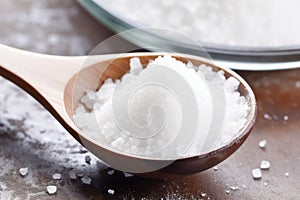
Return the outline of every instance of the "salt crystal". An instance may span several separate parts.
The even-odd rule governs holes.
[[[216,166],[214,166],[213,169],[214,171],[218,171],[219,168]]]
[[[237,186],[231,186],[230,189],[234,191],[237,190],[239,190],[241,188]]]
[[[283,116],[283,120],[287,121],[288,119],[289,121],[289,116],[285,115]]]
[[[115,172],[116,171],[112,169],[112,170],[107,171],[108,176],[109,175],[113,175]]]
[[[247,188],[247,186],[246,185],[242,185],[243,188]]]
[[[56,173],[52,175],[53,180],[61,180],[62,179],[62,175],[60,173]]]
[[[267,186],[269,184],[266,182],[264,182],[264,186]]]
[[[134,175],[126,172],[123,172],[123,173],[126,178],[128,177],[132,177]]]
[[[296,88],[300,88],[300,81],[296,81],[295,86]]]
[[[203,192],[202,191],[200,195],[202,196],[200,197],[206,197],[207,195],[207,193]]]
[[[226,190],[226,192],[225,190],[226,194],[230,194],[230,190]]]
[[[285,176],[288,177],[289,175],[289,173],[287,172],[285,172]]]
[[[50,194],[51,195],[56,193],[57,191],[57,186],[51,185],[50,186],[46,186],[48,187],[46,188],[49,195]]]
[[[82,130],[83,134],[104,146],[131,154],[159,158],[169,158],[200,155],[204,148],[200,143],[205,140],[199,138],[188,148],[183,148],[184,151],[178,151],[178,145],[173,145],[167,148],[161,148],[175,137],[173,133],[180,129],[181,114],[181,108],[178,104],[177,95],[174,99],[174,94],[166,91],[165,87],[158,87],[157,84],[153,84],[148,87],[143,87],[137,91],[135,95],[131,96],[130,104],[124,104],[127,109],[132,108],[132,116],[138,124],[149,123],[150,115],[145,117],[144,112],[145,107],[153,103],[164,106],[165,113],[175,113],[169,117],[169,115],[166,122],[162,117],[157,117],[155,125],[163,120],[166,125],[159,131],[163,134],[157,134],[154,139],[144,140],[137,139],[143,137],[148,137],[148,131],[137,131],[141,135],[137,137],[131,137],[127,130],[123,130],[115,117],[120,117],[127,127],[127,120],[131,121],[123,111],[121,115],[116,115],[117,107],[121,105],[122,101],[126,102],[128,101],[122,97],[126,94],[131,94],[133,89],[153,79],[157,82],[156,77],[164,80],[164,86],[170,79],[164,79],[164,72],[158,77],[158,67],[163,66],[178,73],[188,84],[195,96],[197,101],[201,102],[200,107],[208,111],[202,110],[200,111],[206,115],[201,122],[209,130],[210,118],[211,112],[207,112],[212,108],[211,93],[215,87],[222,88],[221,93],[225,93],[223,98],[219,98],[219,92],[215,92],[216,99],[220,101],[220,105],[224,105],[224,126],[216,143],[214,149],[226,144],[232,140],[245,124],[249,108],[247,101],[237,90],[240,83],[235,77],[229,77],[226,79],[222,71],[216,72],[210,67],[202,64],[197,71],[193,68],[191,62],[188,66],[184,63],[168,55],[155,58],[147,67],[144,71],[138,58],[131,59],[130,64],[130,72],[126,74],[121,78],[121,82],[117,80],[113,80],[105,81],[98,91],[86,91],[86,95],[82,98],[79,110],[75,113],[74,118],[75,124]],[[161,152],[157,152],[157,149],[167,149]],[[113,98],[119,95],[123,98]],[[230,109],[230,113],[225,111]],[[152,130],[152,127],[147,129]],[[181,144],[184,146],[188,144]]]
[[[259,147],[263,149],[266,147],[267,141],[265,140],[261,140],[259,143]]]
[[[265,113],[264,115],[264,119],[271,120],[272,120],[272,118],[269,114]]]
[[[258,168],[252,170],[252,175],[254,179],[260,179],[262,176],[261,170]]]
[[[85,158],[85,162],[88,164],[90,164],[91,160],[91,157],[88,155],[86,155]]]
[[[21,176],[26,176],[28,173],[28,168],[21,168],[20,167],[19,172]]]
[[[82,183],[87,184],[85,185],[90,185],[92,183],[92,179],[91,178],[87,176],[83,176],[81,179]]]
[[[69,178],[73,180],[77,179],[77,177],[74,171],[72,170],[70,171],[69,171],[68,175],[69,173]]]
[[[108,193],[110,194],[114,194],[116,192],[114,190],[110,189],[108,189]]]
[[[262,162],[261,160],[260,168],[263,169],[269,169],[270,167],[270,162],[265,160],[263,160]]]

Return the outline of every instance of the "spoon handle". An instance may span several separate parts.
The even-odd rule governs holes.
[[[26,91],[44,106],[48,110],[64,125],[67,119],[67,124],[71,124],[65,111],[64,98],[64,92],[67,81],[79,71],[86,57],[68,57],[47,55],[29,52],[17,49],[0,44],[0,75],[14,83]]]

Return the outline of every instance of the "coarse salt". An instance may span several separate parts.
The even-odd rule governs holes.
[[[46,188],[49,195],[50,194],[51,195],[56,193],[57,191],[57,186],[51,185],[50,186],[46,186],[48,187]]]
[[[120,80],[115,80],[107,79],[98,91],[87,91],[85,96],[82,99],[74,115],[74,120],[76,124],[86,136],[105,147],[126,153],[131,154],[157,158],[177,158],[180,156],[191,156],[200,154],[203,150],[205,146],[204,142],[206,137],[210,130],[210,124],[215,122],[217,128],[217,123],[222,123],[220,130],[215,133],[220,135],[219,139],[206,150],[213,150],[210,148],[217,148],[230,142],[244,125],[249,108],[246,100],[237,90],[239,85],[239,81],[232,77],[226,79],[223,71],[214,72],[211,67],[201,64],[196,71],[191,63],[185,64],[168,55],[163,57],[159,57],[149,63],[147,68],[143,69],[138,58],[134,58],[130,60],[131,68],[130,73],[125,74]],[[199,115],[199,128],[189,132],[190,136],[177,135],[182,119],[182,107],[179,103],[183,99],[178,99],[178,94],[170,91],[179,91],[185,83],[192,93],[198,106],[198,111],[206,115]],[[212,122],[212,106],[221,107],[225,105],[223,118]],[[221,95],[216,92],[219,87],[224,94],[223,98],[217,98],[216,101],[210,101],[211,95]],[[184,108],[188,108],[192,98],[188,102],[184,102]],[[170,146],[169,142],[174,140],[179,144]],[[164,84],[155,84],[160,81]],[[180,90],[185,91],[185,87]],[[125,129],[120,127],[125,125]],[[178,84],[183,81],[184,84]]]
[[[272,120],[272,118],[269,114],[265,113],[264,115],[264,119],[271,120]]]
[[[53,180],[61,180],[62,179],[62,175],[60,173],[56,173],[52,175]]]
[[[112,170],[107,171],[108,176],[109,175],[113,175],[115,172],[116,171],[112,169]]]
[[[266,147],[267,141],[265,140],[261,140],[258,145],[259,145],[260,148],[264,149]]]
[[[264,160],[262,161],[261,162],[260,167],[261,169],[265,169],[265,170],[270,168],[270,162],[265,160]]]
[[[81,179],[82,183],[87,184],[85,185],[90,185],[92,183],[92,179],[91,178],[87,176],[83,176]]]
[[[261,170],[258,168],[252,170],[252,175],[254,179],[260,179],[262,176]]]
[[[108,193],[110,194],[114,194],[116,192],[114,190],[110,189],[108,189]]]
[[[20,167],[19,172],[21,176],[26,176],[28,173],[28,168],[21,168]]]
[[[73,170],[69,171],[68,175],[69,173],[69,178],[73,180],[77,179],[77,177],[74,171],[75,170]]]

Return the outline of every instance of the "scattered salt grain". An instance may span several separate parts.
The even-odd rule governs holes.
[[[272,120],[272,118],[269,114],[265,113],[264,115],[264,119],[271,120]]]
[[[51,195],[56,193],[57,191],[57,186],[51,185],[50,186],[46,186],[48,187],[46,188],[49,195],[50,194]]]
[[[91,157],[88,155],[86,155],[85,158],[85,162],[88,164],[92,163],[91,162]]]
[[[213,169],[214,171],[218,171],[219,168],[216,166],[214,166]]]
[[[260,179],[262,176],[261,170],[258,168],[252,170],[252,175],[254,179]]]
[[[265,187],[266,186],[269,184],[266,182],[263,183]]]
[[[270,168],[270,162],[265,160],[262,160],[260,166],[260,168],[266,170]]]
[[[232,186],[229,188],[233,191],[239,190],[241,188],[237,186]]]
[[[85,185],[90,185],[92,183],[92,179],[91,178],[87,176],[83,176],[81,179],[82,183],[87,184]]]
[[[21,176],[26,176],[28,173],[28,168],[21,168],[20,167],[19,172]]]
[[[226,192],[225,190],[226,194],[230,194],[230,190],[226,190]]]
[[[246,185],[242,185],[242,186],[244,189],[248,187]]]
[[[288,177],[289,177],[289,173],[287,172],[285,172],[285,176]]]
[[[259,147],[263,149],[266,147],[267,141],[265,140],[261,140],[259,143]]]
[[[126,178],[131,177],[135,175],[125,172],[123,172],[125,178],[126,176]]]
[[[108,189],[108,193],[110,194],[114,194],[116,192],[114,190],[110,189]]]
[[[296,81],[295,86],[296,88],[300,88],[300,81]]]
[[[289,120],[289,116],[288,115],[284,115],[283,118],[284,121],[288,121]]]
[[[61,180],[62,179],[62,175],[60,173],[56,173],[52,175],[52,179],[55,180]]]
[[[77,177],[74,171],[72,170],[70,171],[69,171],[68,175],[69,173],[69,178],[73,180],[77,179]]]
[[[113,175],[115,172],[116,171],[112,169],[112,170],[107,171],[108,176],[109,175]]]
[[[206,197],[207,195],[207,193],[203,192],[202,191],[200,195],[202,196],[200,197]]]

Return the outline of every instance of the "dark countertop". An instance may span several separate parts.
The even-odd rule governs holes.
[[[251,85],[257,97],[259,110],[256,124],[253,131],[243,146],[227,160],[218,165],[218,171],[211,169],[193,176],[172,180],[152,180],[136,177],[125,177],[122,172],[117,172],[110,176],[106,173],[110,168],[88,152],[59,125],[54,118],[33,99],[18,88],[1,77],[0,80],[0,199],[138,199],[274,199],[300,199],[300,150],[299,146],[300,136],[300,81],[300,68],[296,70],[269,72],[239,72]],[[98,44],[113,34],[97,22],[77,5],[73,0],[32,1],[16,0],[7,1],[0,0],[0,21],[1,25],[0,38],[0,43],[36,52],[61,55],[84,55],[88,53]],[[263,172],[262,180],[253,180],[251,170],[259,166],[262,160],[268,160],[272,163],[270,169]],[[72,170],[92,178],[92,185],[84,185],[80,179],[70,180],[68,173]],[[46,193],[46,188],[49,184],[58,186],[57,194],[51,196]],[[29,167],[29,172],[27,176],[21,177],[18,171],[22,167]],[[266,139],[268,143],[265,150],[259,149],[258,144],[261,139]],[[62,180],[52,180],[52,176],[56,171],[63,175]],[[90,164],[86,163],[84,158],[89,154],[92,159]],[[108,46],[107,52],[116,52],[116,47]],[[116,193],[108,195],[108,189],[113,189]],[[239,187],[234,191],[230,187]],[[287,171],[290,176],[284,176]],[[285,114],[289,119],[284,120]],[[227,195],[226,190],[231,191]]]

